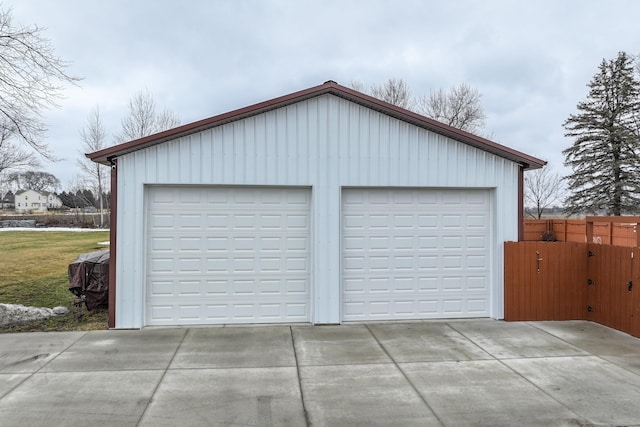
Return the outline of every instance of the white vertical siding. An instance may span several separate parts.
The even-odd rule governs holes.
[[[309,100],[177,139],[123,156],[118,159],[118,233],[116,327],[143,327],[144,285],[144,185],[149,184],[167,184],[308,186],[312,188],[312,290],[313,298],[312,319],[314,323],[340,323],[341,252],[340,247],[340,201],[342,187],[393,187],[492,188],[493,232],[491,317],[503,318],[502,241],[517,239],[517,201],[518,164],[398,120],[332,95],[324,95]]]

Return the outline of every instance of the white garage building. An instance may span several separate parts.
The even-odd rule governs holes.
[[[546,162],[408,111],[331,82],[87,155],[91,160],[112,166],[112,243],[110,301],[110,327],[139,328],[149,325],[177,325],[300,322],[331,324],[352,321],[480,317],[503,318],[503,241],[518,239],[521,228],[523,170],[542,167]]]

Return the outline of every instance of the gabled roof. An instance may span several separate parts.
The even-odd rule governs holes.
[[[322,95],[329,94],[348,100],[397,119],[445,136],[520,164],[526,169],[537,169],[542,167],[547,163],[542,160],[470,133],[455,128],[408,110],[396,106],[346,87],[340,85],[333,81],[328,81],[323,84],[226,113],[184,125],[152,135],[104,149],[93,153],[85,154],[88,158],[95,162],[110,165],[112,160],[123,155],[177,138],[276,109]]]
[[[26,190],[20,190],[15,193],[15,196],[21,195],[29,191],[35,192],[36,193],[42,196],[46,196],[47,197],[51,195],[58,197],[56,193],[42,190],[24,189]]]

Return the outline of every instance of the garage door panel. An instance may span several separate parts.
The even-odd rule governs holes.
[[[466,226],[469,230],[478,229],[483,230],[487,228],[489,224],[488,223],[488,217],[481,215],[474,215],[468,214],[470,215],[466,215]]]
[[[231,215],[223,214],[207,214],[203,225],[206,230],[211,231],[217,230],[220,231],[226,231],[230,222]]]
[[[424,271],[432,271],[438,269],[438,255],[419,255],[418,269]]]
[[[345,214],[343,217],[343,229],[351,229],[353,228],[358,229],[365,229],[365,221],[367,221],[367,217],[364,215]]]
[[[461,250],[463,247],[463,236],[459,235],[444,235],[441,240],[443,249],[448,249]]]
[[[418,288],[419,292],[435,292],[439,291],[439,285],[437,277],[418,277]]]
[[[174,270],[179,273],[199,273],[202,267],[200,258],[186,258],[182,257],[178,258],[174,264]]]
[[[388,256],[374,256],[376,255],[365,258],[362,258],[362,269],[365,270],[378,272],[380,274],[384,274],[389,272],[389,268],[391,261],[392,257]]]
[[[442,268],[448,270],[462,270],[463,266],[462,261],[462,255],[444,255],[440,258],[442,259],[441,266]]]
[[[453,314],[454,315],[463,315],[463,302],[458,299],[443,299],[443,313],[449,315]]]
[[[458,214],[455,215],[451,214],[443,214],[440,219],[439,227],[444,229],[447,231],[452,231],[454,230],[461,231],[463,227],[464,217]]]
[[[486,274],[481,276],[467,276],[467,289],[481,292],[486,291],[488,292],[489,288]]]
[[[156,304],[149,308],[151,314],[148,314],[158,322],[166,322],[166,324],[174,324],[173,320],[176,315],[174,306],[170,304],[164,305]]]
[[[199,281],[181,280],[183,281],[179,281],[178,290],[178,296],[198,296],[202,293],[202,289],[201,282]]]
[[[438,229],[438,216],[434,214],[423,214],[417,213],[418,223],[418,229]],[[421,207],[418,211],[419,213],[422,209],[426,209],[428,207]]]
[[[466,269],[488,269],[488,259],[486,255],[482,254],[483,255],[468,255],[466,258]]]
[[[176,224],[177,222],[177,229],[181,231],[191,231],[189,230],[198,231],[202,229],[201,220],[201,214],[193,214],[180,214],[176,215],[177,219]],[[183,208],[186,209],[187,207],[183,205]]]
[[[465,195],[465,204],[467,207],[467,209],[474,209],[477,207],[484,208],[488,208],[489,203],[489,199],[486,197],[486,193],[481,191],[476,192],[467,192]]]
[[[365,292],[365,281],[367,281],[367,278],[361,277],[355,278],[345,278],[343,281],[343,292],[345,296],[345,300],[349,300],[348,295],[351,294],[357,294]]]
[[[421,299],[418,302],[418,313],[422,316],[427,318],[434,317],[438,316],[441,311],[440,304],[439,300]]]
[[[490,199],[488,190],[351,189],[343,190],[343,320],[348,321],[450,317],[488,316],[490,240]]]
[[[365,272],[365,257],[359,256],[350,256],[348,255],[343,258],[343,269],[346,271],[356,271]]]
[[[163,229],[168,230],[172,230],[174,227],[174,215],[170,214],[152,214],[149,222],[152,230],[161,230]]]
[[[147,221],[146,324],[155,325],[227,323],[292,322],[309,320],[309,217],[310,191],[305,189],[251,188],[192,187],[152,187],[148,189]]]
[[[151,285],[151,294],[155,296],[173,296],[175,291],[174,282],[172,281],[163,281],[155,280]]]
[[[181,253],[186,253],[188,252],[197,253],[201,252],[202,248],[202,241],[201,237],[192,236],[194,237],[180,237],[176,239],[177,247]]]
[[[308,239],[299,237],[295,237],[285,236],[284,239],[284,246],[288,253],[294,254],[296,253],[307,254],[309,250],[308,243]],[[278,250],[273,243],[277,239],[274,238],[270,239],[261,239],[261,250],[271,250],[275,251]]]
[[[155,237],[150,240],[150,249],[154,251],[154,253],[169,252],[173,250],[174,244],[174,239],[171,237]]]
[[[189,204],[196,205],[201,205],[201,191],[188,191],[184,192],[178,191],[178,198],[177,198],[182,206],[189,205]]]
[[[485,298],[473,299],[467,299],[467,311],[470,313],[486,313],[489,309],[487,300]]]
[[[309,219],[307,215],[294,214],[286,215],[286,229],[294,230],[297,229],[302,229],[304,230],[308,229],[309,225],[308,221]]]
[[[165,258],[155,257],[151,260],[150,267],[151,271],[155,273],[168,272],[173,272],[175,269],[174,262],[174,258]]]
[[[466,240],[466,249],[474,249],[480,251],[484,251],[488,249],[488,242],[486,236],[482,235],[467,235]]]
[[[417,286],[417,281],[415,281],[413,277],[400,277],[395,279],[394,287],[395,292],[399,294],[405,293],[409,293],[413,294],[418,291]]]

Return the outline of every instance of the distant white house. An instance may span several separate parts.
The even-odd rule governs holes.
[[[22,213],[29,212],[46,212],[50,209],[56,209],[62,207],[62,202],[60,198],[53,193],[42,191],[37,191],[29,189],[29,190],[18,191],[15,195],[15,210]]]

